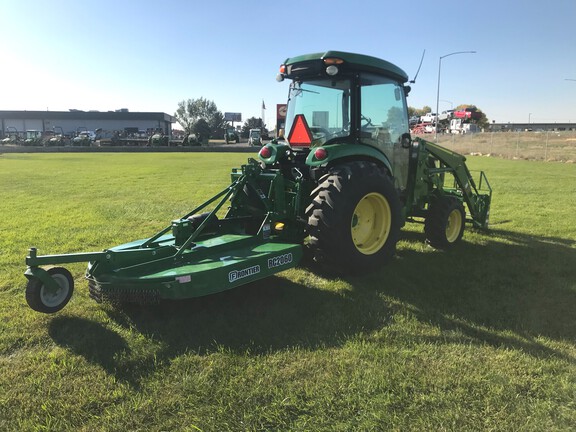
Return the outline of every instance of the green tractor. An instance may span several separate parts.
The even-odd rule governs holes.
[[[37,311],[51,313],[59,310],[71,299],[74,283],[72,275],[62,267],[42,268],[51,265],[87,261],[86,277],[91,295],[96,301],[143,302],[198,297],[237,287],[298,265],[306,251],[326,268],[341,272],[356,273],[378,269],[394,256],[401,229],[405,222],[423,220],[426,238],[431,247],[450,248],[461,240],[467,220],[478,228],[487,228],[492,191],[484,173],[480,173],[478,184],[466,166],[464,157],[432,143],[410,137],[406,99],[408,78],[404,71],[389,62],[365,55],[330,51],[290,58],[282,64],[278,80],[291,80],[287,109],[285,140],[273,140],[259,150],[258,159],[232,170],[230,186],[150,237],[97,252],[39,256],[35,247],[30,249],[25,274],[28,279],[26,298],[30,306]]]
[[[23,144],[23,145],[28,146],[35,146],[42,145],[43,139],[43,135],[42,131],[36,130],[27,130],[25,133],[25,138]]]
[[[170,144],[170,139],[169,135],[164,134],[164,132],[160,130],[157,130],[154,134],[149,137],[148,142],[148,146],[169,146]]]
[[[225,143],[228,144],[233,142],[235,143],[239,143],[240,141],[240,137],[238,133],[235,128],[231,127],[227,127],[225,130],[224,139],[225,139]]]
[[[13,127],[9,126],[6,130],[4,138],[0,140],[0,144],[4,145],[7,144],[19,144],[22,142],[21,133],[17,131],[17,129]]]
[[[62,128],[58,126],[53,128],[51,135],[44,140],[44,147],[53,146],[67,146],[71,144],[71,139],[69,135],[64,133]]]

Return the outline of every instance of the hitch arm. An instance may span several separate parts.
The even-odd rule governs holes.
[[[106,252],[91,252],[83,253],[65,254],[47,255],[37,256],[37,248],[29,248],[29,254],[26,258],[26,264],[30,267],[37,267],[43,265],[63,264],[93,261],[101,260],[106,258]]]

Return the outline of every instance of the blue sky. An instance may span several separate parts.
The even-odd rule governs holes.
[[[175,112],[178,102],[185,99],[203,97],[215,102],[220,111],[241,112],[244,120],[250,117],[260,117],[262,101],[266,104],[265,120],[270,126],[274,123],[275,105],[286,101],[288,82],[275,82],[278,67],[287,57],[332,49],[373,55],[395,63],[414,77],[424,48],[426,53],[420,73],[408,100],[410,106],[420,108],[427,104],[435,110],[439,57],[453,52],[474,50],[476,54],[451,55],[442,60],[439,111],[464,103],[474,104],[484,111],[492,122],[576,122],[576,82],[565,79],[576,79],[576,0],[527,1],[523,0],[495,0],[451,2],[364,0],[353,1],[297,0],[278,2],[247,0],[192,1],[64,0],[0,0],[0,110],[113,110],[126,107],[131,111]]]

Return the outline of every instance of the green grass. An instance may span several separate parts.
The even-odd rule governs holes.
[[[426,247],[421,225],[409,224],[404,228],[396,259],[380,271],[361,277],[334,279],[299,268],[235,290],[205,298],[118,310],[90,301],[83,276],[84,265],[70,265],[77,287],[71,302],[60,313],[48,316],[31,311],[25,303],[24,258],[30,245],[45,253],[98,250],[151,234],[228,184],[230,167],[244,163],[247,154],[8,154],[0,155],[0,430],[37,431],[111,431],[130,430],[237,431],[524,430],[574,430],[576,417],[576,165],[469,157],[470,168],[486,170],[494,191],[490,233],[467,230],[461,246],[446,253]]]
[[[461,135],[449,134],[439,134],[438,139],[439,144],[463,154],[474,153],[488,154],[504,158],[531,160],[542,160],[574,163],[576,159],[576,131],[566,131],[518,132],[493,132]],[[424,139],[433,139],[433,135],[425,136]]]

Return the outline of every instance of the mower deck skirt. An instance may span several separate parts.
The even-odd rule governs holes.
[[[284,243],[271,240],[263,241],[254,236],[226,234],[198,242],[194,247],[177,258],[170,256],[117,269],[100,271],[98,262],[90,262],[88,268],[86,277],[105,295],[114,295],[114,291],[125,292],[140,292],[153,291],[161,299],[178,299],[204,296],[233,288],[269,276],[297,265],[302,255],[302,246],[298,244]],[[113,248],[112,252],[130,249],[146,241],[142,240]]]

